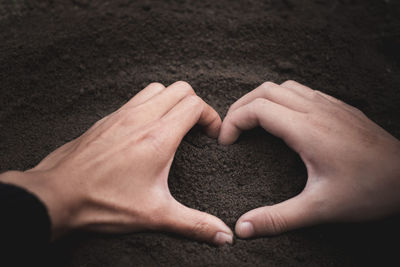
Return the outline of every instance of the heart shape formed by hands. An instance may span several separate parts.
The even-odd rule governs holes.
[[[197,123],[203,126],[208,136],[218,138],[219,144],[228,145],[234,143],[242,131],[259,126],[285,141],[288,146],[298,153],[307,167],[308,179],[304,190],[297,196],[281,203],[251,210],[238,219],[235,229],[238,236],[243,238],[265,235],[273,235],[297,228],[325,222],[346,221],[356,221],[377,218],[397,211],[400,206],[398,177],[400,173],[400,142],[365,116],[361,111],[335,98],[292,81],[288,81],[280,85],[267,82],[244,96],[231,106],[223,122],[217,112],[196,95],[191,86],[185,82],[177,82],[166,88],[160,83],[150,84],[119,109],[99,121],[80,137],[60,147],[45,158],[34,168],[24,172],[13,171],[3,174],[0,180],[20,185],[35,193],[47,206],[52,223],[53,239],[75,229],[116,233],[148,230],[171,231],[196,239],[221,245],[233,242],[233,232],[223,221],[213,215],[186,207],[173,198],[168,187],[168,175],[176,151],[185,134]]]

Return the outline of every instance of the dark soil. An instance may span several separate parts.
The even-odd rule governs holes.
[[[167,85],[177,80],[187,80],[197,92],[223,116],[234,101],[264,81],[282,82],[291,78],[333,95],[359,108],[396,137],[400,138],[400,2],[393,0],[336,0],[194,1],[138,1],[42,0],[38,1],[2,0],[0,4],[0,171],[30,168],[57,147],[81,134],[97,120],[116,109],[150,82],[157,81]],[[116,236],[77,234],[53,244],[49,257],[54,261],[53,266],[221,265],[246,266],[262,265],[307,266],[399,265],[398,248],[400,218],[394,217],[382,221],[364,224],[325,225],[296,231],[275,237],[246,240],[237,239],[235,245],[219,248],[165,233],[144,233]],[[196,128],[185,138],[178,151],[169,178],[171,192],[182,203],[218,216],[232,228],[241,214],[256,207],[280,202],[301,192],[307,177],[305,167],[297,155],[281,141],[259,129],[245,133],[235,145],[225,147],[206,137]]]

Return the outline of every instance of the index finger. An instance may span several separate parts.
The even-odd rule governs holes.
[[[290,109],[263,98],[258,98],[252,102],[237,109],[227,115],[223,121],[218,143],[228,145],[234,143],[237,139],[242,131],[251,129],[259,125],[272,134],[284,140],[291,147],[296,150],[298,141],[301,140],[301,129],[302,113]]]
[[[162,121],[169,127],[168,135],[168,139],[172,141],[177,148],[180,142],[189,130],[196,124],[202,125],[207,135],[213,138],[217,138],[218,137],[221,124],[221,118],[215,110],[196,95],[189,95],[183,99],[162,118]]]

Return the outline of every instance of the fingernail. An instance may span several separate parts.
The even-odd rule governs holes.
[[[252,224],[253,223],[247,222],[243,222],[239,224],[237,228],[237,233],[240,237],[244,238],[248,238],[254,235],[254,228]]]
[[[214,238],[215,243],[217,243],[219,245],[223,245],[228,243],[229,244],[233,244],[233,236],[229,234],[222,232],[217,232]]]

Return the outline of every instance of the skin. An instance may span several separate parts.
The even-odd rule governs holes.
[[[232,242],[233,232],[221,220],[209,214],[189,208],[176,201],[171,195],[168,186],[168,174],[177,148],[185,134],[197,123],[204,126],[205,131],[210,137],[217,138],[221,122],[218,113],[197,96],[190,85],[185,82],[177,82],[166,88],[161,84],[153,83],[148,86],[118,110],[97,122],[81,136],[57,149],[40,162],[37,166],[24,172],[11,171],[0,175],[0,181],[19,185],[36,194],[47,206],[52,223],[53,240],[76,229],[112,233],[123,233],[149,230],[174,232],[189,237],[219,245]]]
[[[242,131],[258,126],[281,138],[301,156],[307,168],[308,180],[303,192],[297,196],[284,202],[250,211],[239,218],[235,230],[238,236],[244,238],[266,235],[273,235],[294,229],[321,223],[361,221],[380,218],[398,212],[400,208],[400,142],[365,116],[361,111],[321,92],[313,90],[294,81],[288,81],[280,85],[268,82],[244,96],[232,105],[222,124],[217,112],[197,96],[189,84],[182,82],[175,83],[167,88],[157,82],[148,86],[118,110],[99,121],[81,136],[54,151],[33,168],[24,172],[10,171],[0,175],[0,181],[21,186],[37,195],[47,206],[52,223],[53,240],[76,229],[112,233],[136,232],[148,230],[173,232],[218,245],[232,244],[232,232],[221,220],[212,215],[183,206],[170,195],[167,182],[169,170],[177,148],[185,134],[197,123],[204,126],[205,131],[211,138],[219,137],[219,142],[226,145],[234,143]]]
[[[218,142],[225,145],[234,143],[242,131],[250,129],[259,125],[272,134],[283,139],[292,149],[298,153],[307,167],[308,179],[304,190],[297,196],[279,204],[257,208],[242,215],[236,223],[235,232],[239,237],[244,238],[267,235],[274,235],[294,229],[322,223],[341,222],[356,222],[377,219],[399,212],[400,208],[400,142],[383,129],[369,119],[359,110],[333,97],[312,89],[293,81],[288,81],[280,85],[269,82],[265,83],[241,98],[231,106],[222,124]]]

